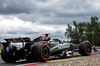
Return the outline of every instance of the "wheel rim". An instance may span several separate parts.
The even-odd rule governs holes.
[[[89,43],[88,45],[87,43],[86,48],[87,53],[91,53],[91,47]]]
[[[43,47],[42,54],[44,58],[49,58],[49,51],[47,47],[45,47],[47,46]]]

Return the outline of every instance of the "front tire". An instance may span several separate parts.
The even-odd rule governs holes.
[[[84,41],[80,43],[79,46],[79,53],[83,56],[87,56],[91,55],[92,49],[91,43],[88,41]]]

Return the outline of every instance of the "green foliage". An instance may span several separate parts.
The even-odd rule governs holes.
[[[91,18],[91,22],[86,23],[84,22],[76,23],[76,21],[73,21],[74,28],[73,26],[72,28],[72,26],[68,24],[67,28],[68,27],[66,30],[65,35],[66,36],[71,39],[71,42],[74,43],[79,43],[81,41],[88,40],[89,41],[94,45],[100,45],[99,43],[100,41],[100,37],[99,39],[100,35],[99,32],[100,34],[100,25],[99,18],[95,16],[94,16],[92,17]]]
[[[0,47],[0,52],[2,49],[2,47]]]

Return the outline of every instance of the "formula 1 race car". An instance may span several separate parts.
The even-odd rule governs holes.
[[[32,60],[44,62],[49,60],[50,58],[50,56],[57,56],[61,57],[59,56],[67,57],[69,55],[73,56],[73,54],[76,50],[83,56],[87,56],[91,55],[92,49],[91,43],[88,41],[84,41],[79,43],[79,45],[71,44],[73,43],[62,42],[62,41],[58,39],[54,39],[50,40],[52,38],[47,35],[49,34],[45,34],[45,36],[41,36],[33,40],[29,39],[31,38],[26,37],[22,38],[23,37],[15,38],[3,39],[7,42],[2,42],[3,48],[1,52],[1,56],[2,60],[6,62],[7,63],[12,63],[17,61],[21,59],[25,59],[29,61],[30,60]],[[18,44],[22,46],[20,47],[16,46],[16,44]]]

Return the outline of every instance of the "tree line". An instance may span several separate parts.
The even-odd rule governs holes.
[[[100,24],[99,17],[95,16],[92,16],[90,19],[92,20],[89,22],[81,22],[77,23],[76,21],[73,21],[73,26],[69,24],[68,24],[66,29],[65,36],[68,36],[66,37],[71,39],[71,41],[69,42],[76,44],[77,44],[82,41],[87,40],[91,42],[93,46],[94,45],[98,46],[96,45],[100,46]]]

